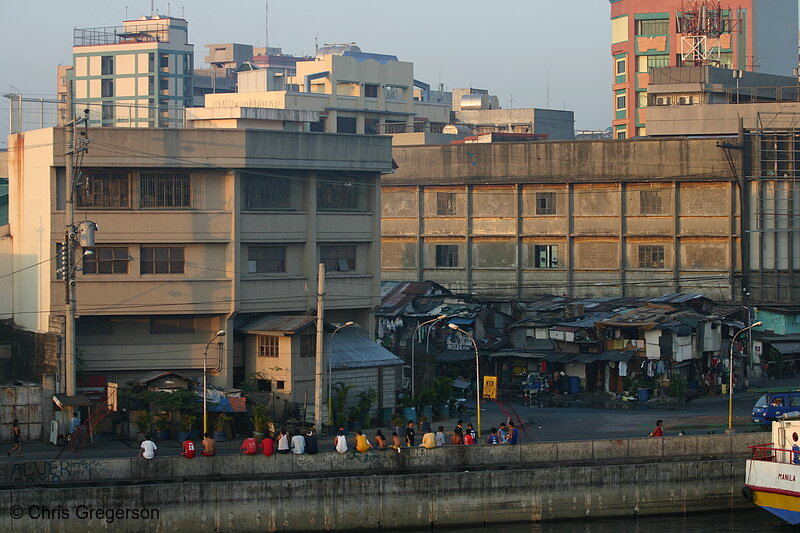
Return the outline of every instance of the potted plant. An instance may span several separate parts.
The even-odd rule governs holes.
[[[433,405],[437,399],[436,391],[432,388],[427,388],[422,390],[417,394],[416,403],[420,410],[419,415],[424,416],[429,420],[433,418]]]
[[[370,425],[370,409],[377,396],[376,390],[369,388],[365,390],[362,390],[358,395],[358,400],[357,405],[360,412],[362,428],[368,428]]]
[[[181,442],[185,441],[185,440],[194,438],[196,441],[196,437],[191,434],[194,432],[198,417],[194,415],[184,415],[181,422],[181,431],[178,435],[178,441]]]
[[[332,386],[333,392],[333,397],[331,402],[334,415],[334,423],[338,426],[344,425],[346,418],[345,407],[348,394],[353,387],[352,385],[346,385],[342,382],[338,382]]]
[[[405,426],[405,422],[409,420],[416,420],[417,417],[416,412],[416,399],[409,397],[405,397],[398,402],[398,406],[402,408],[402,414],[404,421],[403,425],[400,427]]]
[[[391,419],[391,423],[393,430],[399,433],[401,429],[405,423],[405,419],[398,413],[394,413]]]
[[[356,405],[348,410],[346,415],[347,425],[347,430],[353,432],[362,429],[361,416],[361,412]]]
[[[442,376],[434,379],[435,403],[435,407],[438,415],[445,418],[449,416],[449,402],[452,396],[452,378]]]
[[[232,417],[224,413],[220,413],[215,420],[215,424],[213,437],[215,441],[222,441],[226,440],[225,428],[225,424],[233,419]]]
[[[169,430],[170,424],[169,415],[166,413],[161,413],[154,419],[156,427],[156,440],[167,440],[169,437]]]
[[[146,411],[142,411],[134,417],[133,423],[136,427],[137,431],[137,440],[143,440],[144,435],[148,433],[153,420],[152,415]]]
[[[267,413],[267,409],[265,405],[258,405],[258,404],[251,407],[251,412],[252,416],[250,419],[253,425],[253,437],[260,442],[264,437],[268,429],[268,425],[271,421]]]

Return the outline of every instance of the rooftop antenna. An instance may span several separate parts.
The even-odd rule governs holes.
[[[151,0],[151,16],[155,15],[155,13],[154,0]]]
[[[171,3],[168,2],[168,11],[167,15],[170,16],[171,16]]]
[[[549,80],[549,72],[547,72],[546,77],[546,108],[549,109],[550,107],[550,101]]]
[[[512,109],[513,109],[513,93],[511,93],[510,96],[510,101],[509,108]]]
[[[125,20],[128,20],[128,7],[129,6],[125,5]]]
[[[318,34],[319,33],[315,34],[315,57],[318,53]]]
[[[269,4],[268,0],[265,0],[265,55],[268,56],[269,54],[269,31],[268,27],[269,15]]]
[[[181,18],[185,20],[184,6],[182,6],[181,9]]]

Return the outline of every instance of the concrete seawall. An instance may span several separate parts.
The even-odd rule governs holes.
[[[70,531],[79,529],[97,531],[279,531],[340,530],[494,523],[602,516],[622,516],[727,509],[746,504],[738,493],[743,483],[746,446],[764,441],[766,434],[523,444],[518,446],[479,446],[362,454],[264,457],[222,456],[189,460],[181,458],[82,460],[3,464],[0,498],[0,528],[4,531]],[[108,509],[148,510],[147,518],[97,518]]]

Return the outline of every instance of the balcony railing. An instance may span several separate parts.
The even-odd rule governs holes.
[[[752,451],[751,459],[757,461],[772,462],[780,464],[791,464],[800,465],[800,446],[796,449],[779,448],[773,447],[772,442],[767,444],[748,446]]]
[[[163,24],[139,24],[135,25],[87,28],[74,28],[73,46],[86,46],[149,42],[169,42],[169,27]]]

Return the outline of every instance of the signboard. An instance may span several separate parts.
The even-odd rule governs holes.
[[[483,377],[483,391],[482,396],[485,398],[496,399],[497,395],[497,376],[487,376],[489,375]]]

